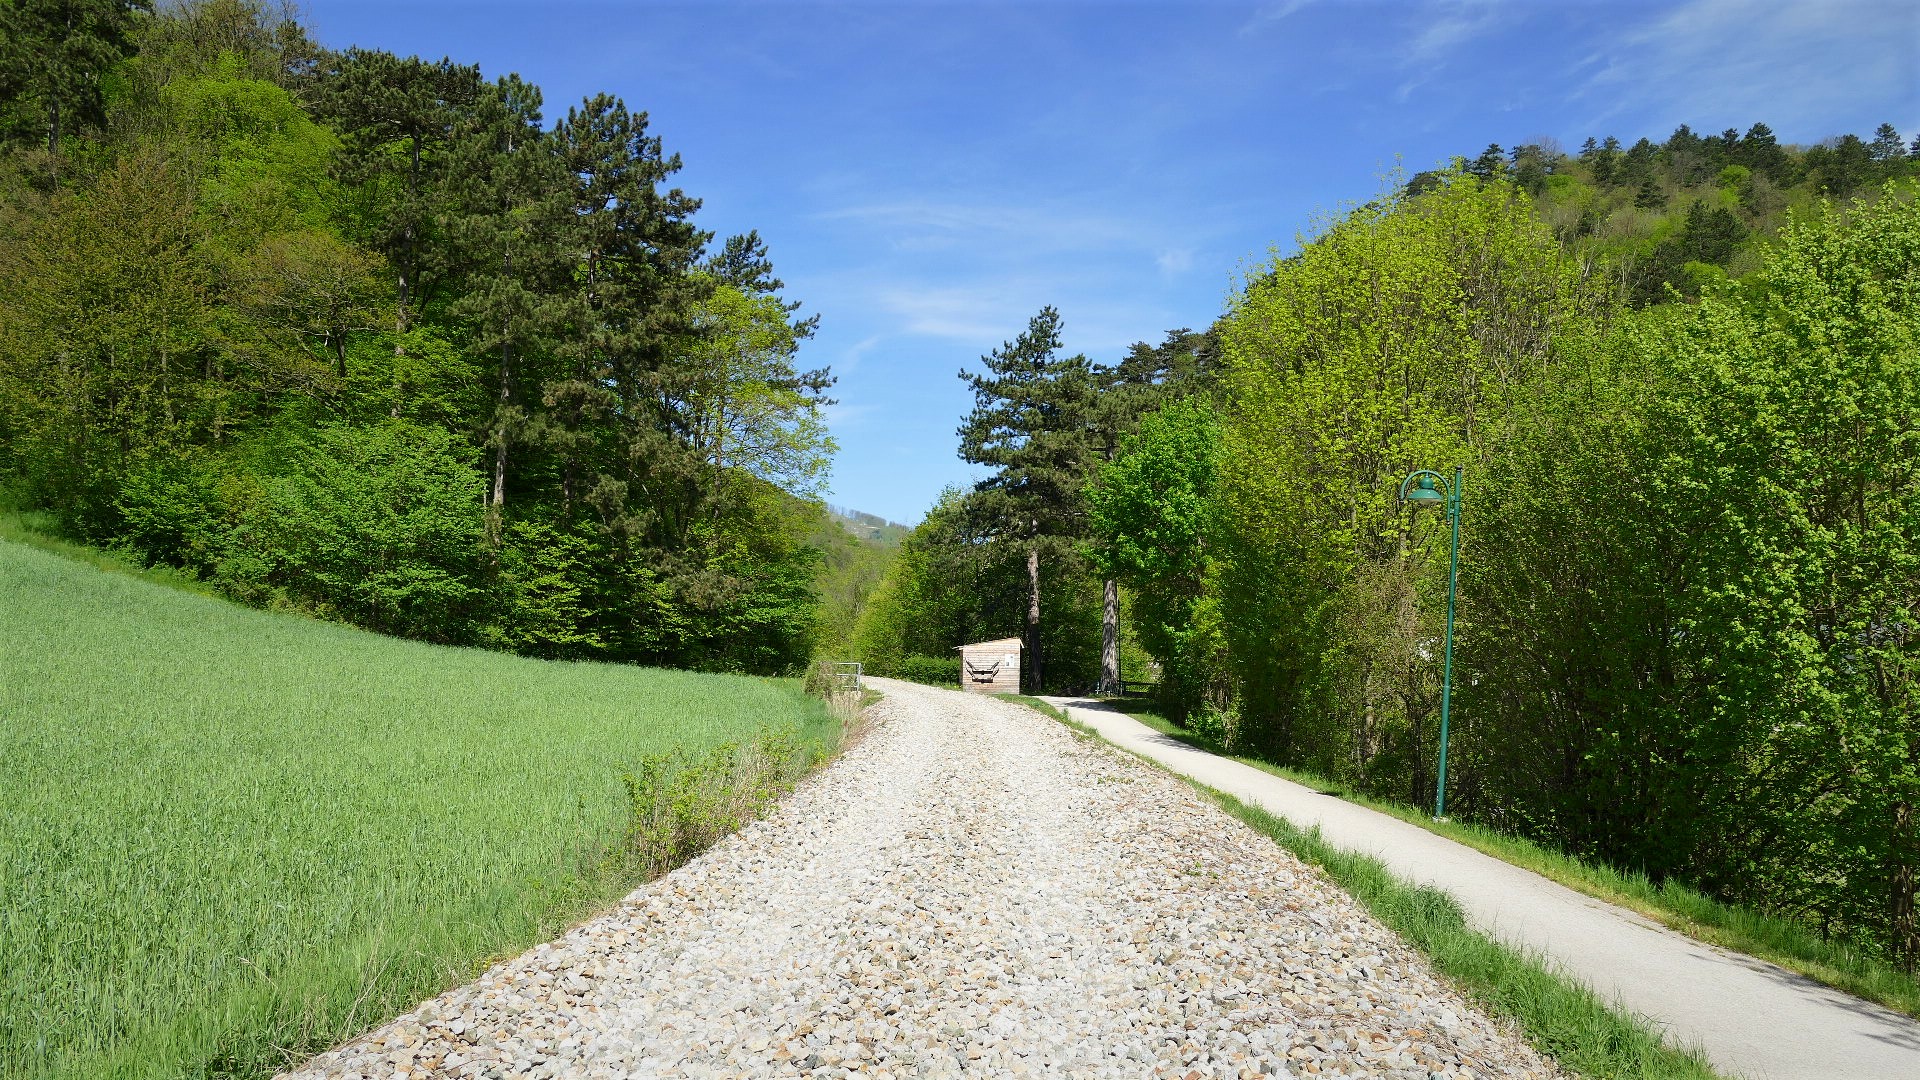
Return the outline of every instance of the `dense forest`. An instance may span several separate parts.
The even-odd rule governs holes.
[[[560,658],[593,658],[756,673],[794,670],[853,601],[822,613],[823,551],[844,567],[855,560],[818,499],[832,447],[820,413],[833,379],[795,361],[816,323],[787,298],[756,233],[716,240],[695,223],[700,200],[670,185],[680,164],[640,110],[598,94],[547,117],[538,87],[452,61],[318,48],[288,10],[249,0],[9,0],[0,6],[0,477],[15,508],[45,511],[65,534],[187,570],[246,603],[308,612],[403,636]]]
[[[1914,968],[1920,950],[1920,252],[1919,157],[1890,126],[1810,147],[1783,146],[1759,124],[1707,138],[1682,127],[1663,143],[1590,140],[1572,155],[1539,143],[1462,158],[1319,223],[1297,246],[1253,272],[1212,327],[1137,346],[1110,364],[1061,354],[1059,313],[1048,308],[965,378],[978,403],[959,431],[962,457],[993,470],[975,489],[949,491],[904,544],[854,631],[860,654],[876,669],[926,677],[950,672],[950,647],[966,640],[1026,634],[1029,689],[1082,690],[1148,678],[1162,713],[1239,751],[1320,773],[1380,796],[1433,807],[1449,557],[1444,514],[1417,513],[1398,497],[1413,470],[1465,471],[1448,811],[1577,853],[1794,917]],[[1127,612],[1117,633],[1108,598],[1118,592]]]

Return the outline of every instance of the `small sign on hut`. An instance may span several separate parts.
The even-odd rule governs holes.
[[[1022,643],[1018,637],[969,644],[958,647],[961,654],[961,688],[967,692],[998,694],[1016,694],[1020,692],[1021,679],[1020,666]]]

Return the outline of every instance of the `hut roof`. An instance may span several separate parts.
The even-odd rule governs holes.
[[[995,640],[971,643],[956,647],[956,651],[972,648],[993,646],[998,647],[1011,647],[1017,649],[1022,648],[1022,640],[1017,637],[1009,637]]]

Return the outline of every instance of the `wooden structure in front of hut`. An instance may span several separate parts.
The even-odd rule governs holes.
[[[969,644],[958,647],[961,654],[961,688],[967,692],[997,694],[1019,694],[1021,684],[1021,659],[1022,641],[1018,638],[1006,638]]]

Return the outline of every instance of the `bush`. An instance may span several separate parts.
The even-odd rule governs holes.
[[[908,656],[889,666],[887,671],[875,673],[910,681],[953,689],[960,685],[961,661],[957,655],[949,658],[917,656]]]
[[[377,427],[332,427],[296,447],[286,474],[266,480],[259,500],[243,511],[218,574],[222,587],[244,599],[280,598],[292,606],[343,619],[371,629],[433,641],[454,642],[470,639],[471,607],[479,596],[483,554],[482,477],[465,462],[465,449],[446,431],[397,422]]]

